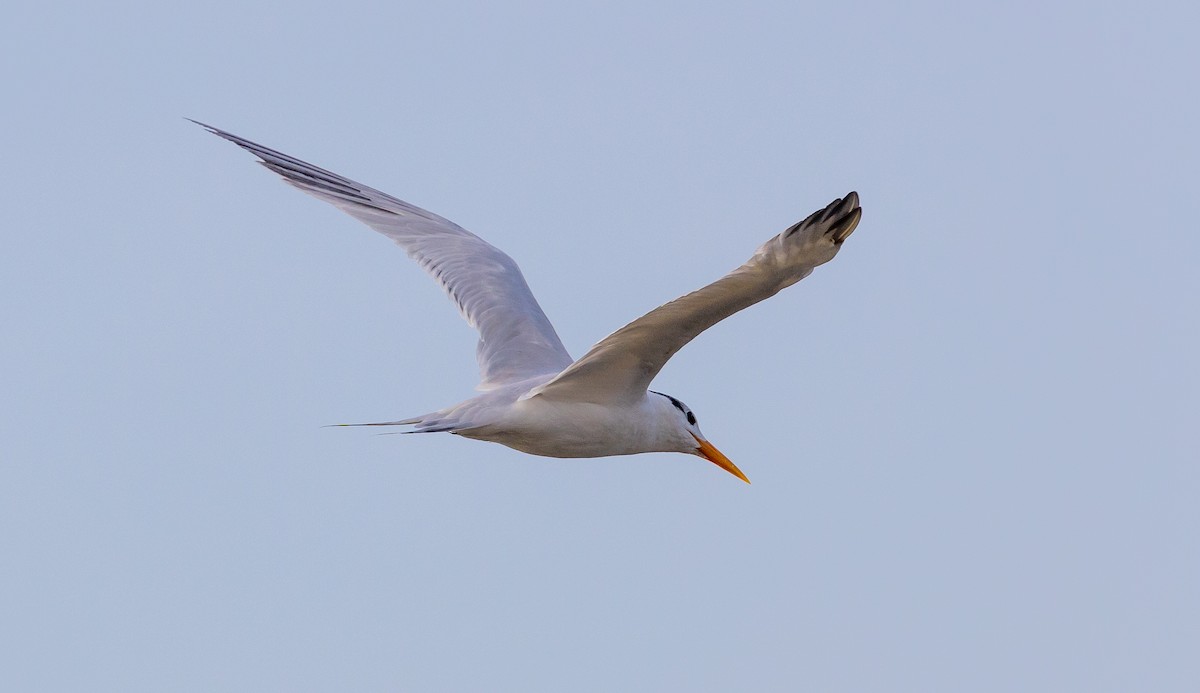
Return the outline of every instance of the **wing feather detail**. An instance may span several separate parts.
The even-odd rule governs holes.
[[[696,336],[731,315],[770,297],[811,274],[815,267],[831,260],[861,219],[858,195],[851,192],[769,240],[744,264],[714,283],[654,309],[603,339],[556,377],[529,394],[548,398],[603,403],[632,403],[643,397],[651,382],[669,359]]]
[[[192,121],[257,156],[262,164],[295,187],[338,208],[394,241],[442,286],[468,323],[481,334],[476,350],[481,374],[479,389],[486,390],[539,375],[558,373],[573,361],[528,286],[516,263],[508,255],[449,220],[352,180],[219,129]]]

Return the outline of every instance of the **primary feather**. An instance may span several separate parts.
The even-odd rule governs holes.
[[[333,205],[396,242],[443,287],[469,324],[481,333],[476,352],[481,374],[479,389],[491,389],[537,375],[559,372],[573,361],[528,286],[516,263],[508,255],[449,220],[352,180],[209,125],[192,121],[258,156],[262,164],[299,189]]]

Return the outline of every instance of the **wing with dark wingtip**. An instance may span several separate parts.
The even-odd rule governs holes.
[[[443,287],[470,325],[481,333],[476,353],[481,371],[480,389],[489,389],[538,375],[557,373],[573,362],[533,295],[515,262],[501,251],[457,225],[441,217],[369,187],[219,129],[192,120],[220,137],[235,143],[260,158],[263,165],[282,176],[287,183],[333,205],[395,241]]]
[[[858,195],[852,192],[791,227],[761,246],[749,261],[716,282],[655,309],[615,332],[598,343],[586,354],[549,382],[533,391],[530,396],[602,403],[634,402],[643,397],[652,380],[675,353],[703,331],[729,316],[769,297],[809,275],[815,267],[832,259],[845,239],[852,233],[861,218]]]

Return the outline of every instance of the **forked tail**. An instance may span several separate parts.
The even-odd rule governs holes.
[[[403,420],[384,422],[354,423],[332,424],[327,427],[372,427],[395,426],[413,426],[415,430],[393,432],[402,434],[419,433],[453,432],[455,425],[441,418],[435,412]]]

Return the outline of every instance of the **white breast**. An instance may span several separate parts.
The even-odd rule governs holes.
[[[552,401],[539,397],[515,401],[498,414],[490,423],[457,432],[463,436],[502,444],[530,454],[563,458],[594,457],[655,452],[679,451],[681,444],[671,413],[656,400],[667,401],[660,397],[650,397],[632,406],[610,406],[591,403]]]

